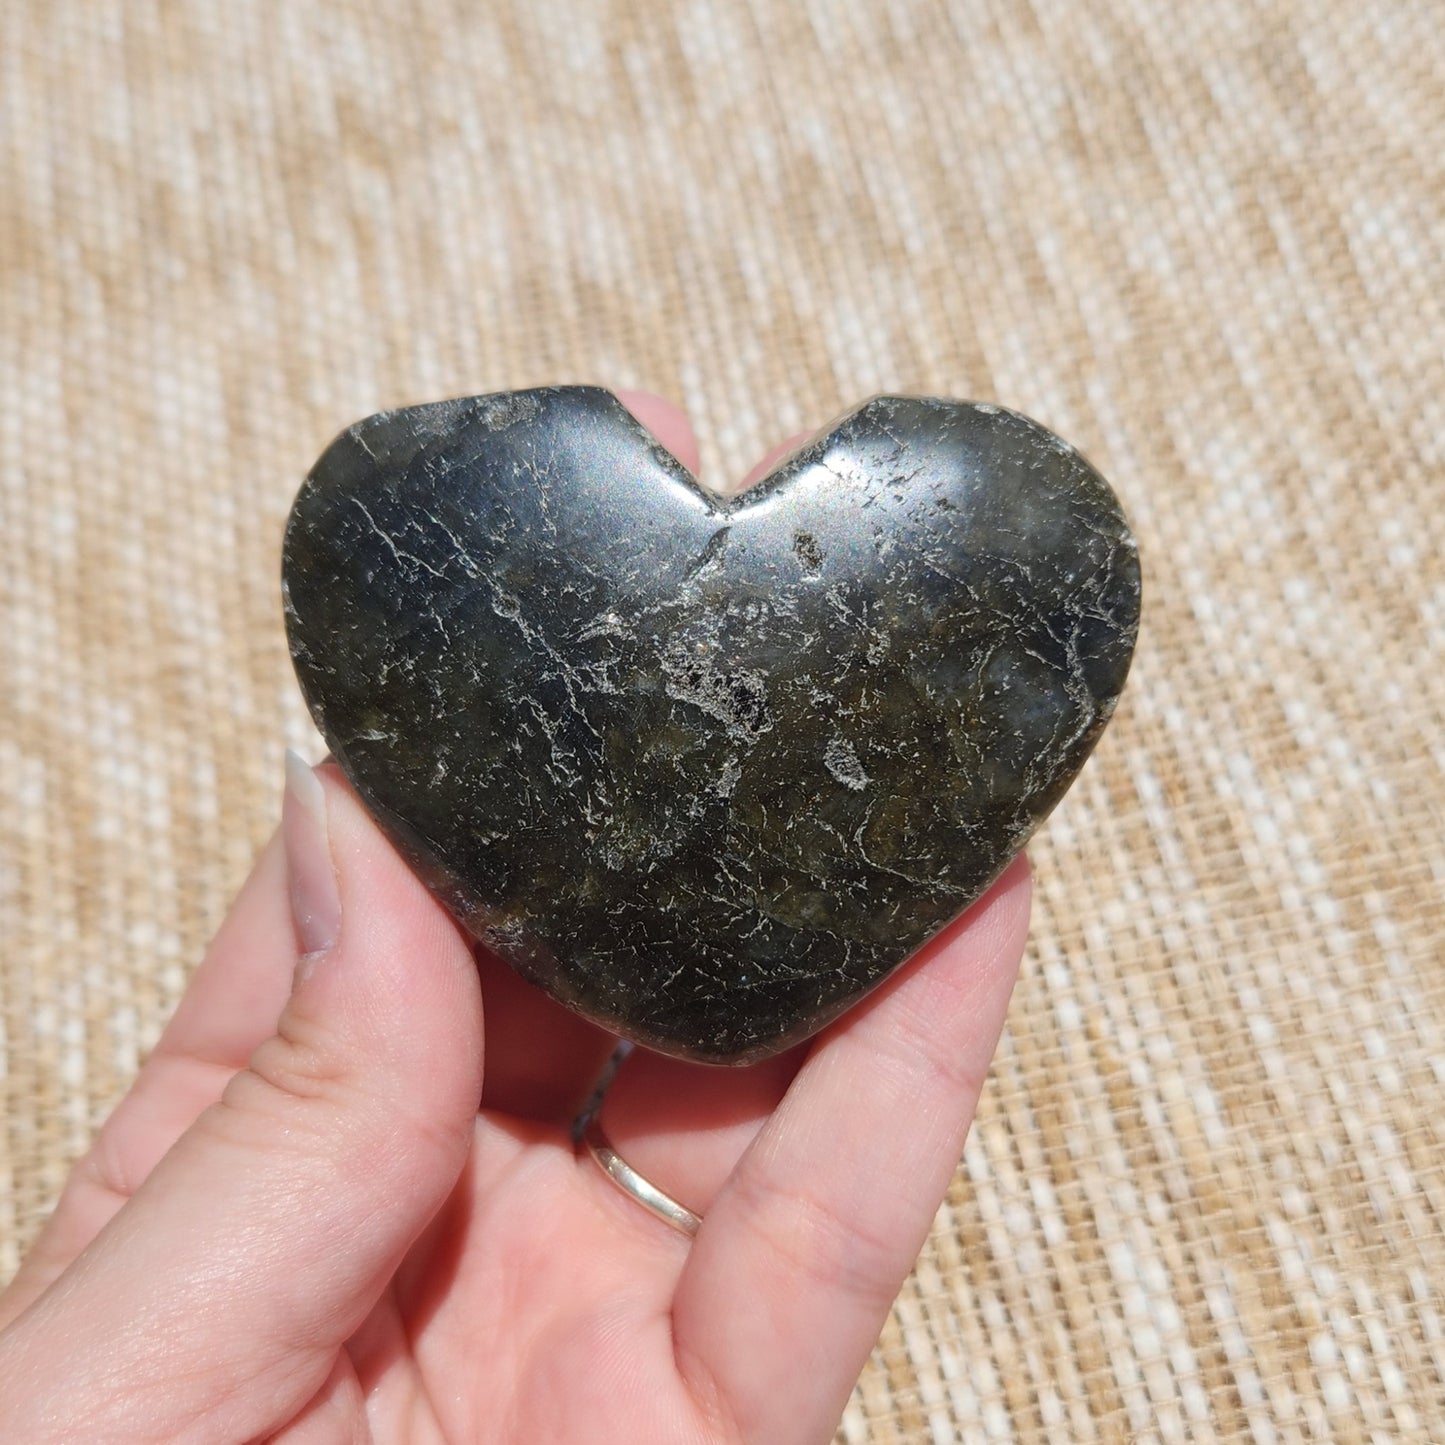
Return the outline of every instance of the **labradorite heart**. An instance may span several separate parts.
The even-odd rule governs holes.
[[[703,491],[606,390],[563,386],[381,412],[347,429],[327,449],[299,491],[285,536],[283,582],[290,645],[304,696],[337,761],[395,844],[474,936],[564,1004],[643,1045],[694,1060],[746,1063],[807,1036],[855,1002],[986,889],[1062,795],[1111,716],[1131,658],[1141,595],[1136,547],[1110,487],[1078,453],[1032,420],[994,406],[922,398],[874,398],[733,500]]]

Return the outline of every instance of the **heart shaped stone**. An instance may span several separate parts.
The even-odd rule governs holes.
[[[302,486],[285,532],[283,582],[290,647],[306,702],[337,761],[390,838],[464,926],[523,975],[581,1014],[648,1047],[689,1059],[743,1063],[777,1051],[817,1030],[865,994],[987,889],[1067,788],[1112,713],[1130,662],[1141,600],[1137,549],[1110,487],[1075,450],[1030,419],[994,406],[935,399],[875,397],[735,499],[704,491],[608,391],[562,386],[381,412],[349,428],[330,445]]]

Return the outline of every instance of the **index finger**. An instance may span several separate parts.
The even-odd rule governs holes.
[[[673,1316],[679,1367],[745,1439],[810,1440],[832,1432],[901,1285],[917,1257],[955,1169],[1002,1027],[1026,938],[1030,891],[1028,863],[1021,856],[984,899],[867,1003],[822,1037],[774,1114],[745,1154],[704,1219],[678,1287]]]

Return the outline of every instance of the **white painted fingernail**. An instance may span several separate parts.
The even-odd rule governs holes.
[[[291,907],[298,941],[303,956],[330,950],[339,938],[341,922],[341,901],[330,850],[325,790],[315,771],[294,751],[287,749],[285,763],[286,784],[283,799],[282,832],[287,861]]]

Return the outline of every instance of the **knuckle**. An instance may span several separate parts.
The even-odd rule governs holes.
[[[933,1037],[913,1028],[901,1030],[897,1036],[877,1042],[874,1048],[875,1068],[881,1076],[880,1083],[912,1098],[929,1101],[934,1107],[976,1097],[983,1086],[985,1074],[952,1029],[940,1036],[935,1017]]]
[[[872,1233],[833,1201],[803,1188],[789,1187],[777,1182],[757,1183],[743,1197],[752,1235],[778,1256],[783,1269],[790,1275],[832,1292],[839,1291],[872,1307],[887,1307],[894,1299],[900,1282],[893,1250],[888,1240]]]
[[[945,969],[922,972],[899,1001],[901,1008],[895,1025],[869,1038],[872,1067],[879,1072],[883,1084],[896,1086],[913,1096],[943,1102],[973,1099],[981,1092],[988,1066],[968,1044],[979,1005],[974,980]]]
[[[375,1112],[362,1080],[328,1039],[303,1034],[284,1026],[280,1032],[257,1047],[246,1066],[230,1080],[216,1105],[207,1114],[211,1128],[236,1145],[269,1149],[280,1147],[297,1156],[329,1158],[349,1153],[350,1138]]]
[[[394,1082],[319,1025],[295,1018],[287,1012],[274,1035],[255,1050],[246,1068],[232,1078],[221,1096],[213,1125],[235,1142],[275,1148],[278,1144],[351,1182],[366,1184],[432,1157],[455,1155],[465,1147],[465,1135],[427,1111],[410,1105]]]
[[[102,1129],[81,1161],[73,1178],[84,1187],[96,1189],[122,1203],[130,1199],[142,1181],[139,1172],[134,1168],[131,1155],[122,1145],[121,1131],[108,1122]]]
[[[357,1070],[348,1048],[323,1026],[300,1019],[289,1009],[282,1014],[275,1034],[257,1047],[250,1058],[247,1071],[281,1095],[295,1099],[344,1100],[356,1087]]]

